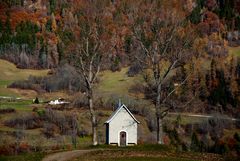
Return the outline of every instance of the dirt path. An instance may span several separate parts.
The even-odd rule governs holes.
[[[71,160],[80,156],[84,154],[90,152],[95,151],[97,150],[92,149],[94,150],[75,150],[71,151],[61,152],[50,154],[44,157],[42,161],[71,161]]]
[[[171,115],[179,115],[179,114],[183,116],[195,117],[204,118],[213,118],[217,117],[221,119],[235,121],[240,121],[240,119],[233,118],[228,116],[221,115],[217,116],[211,115],[195,114],[187,113],[168,113]]]

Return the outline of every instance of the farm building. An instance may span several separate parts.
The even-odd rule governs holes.
[[[121,146],[136,145],[137,143],[137,127],[140,122],[138,121],[124,104],[119,104],[117,109],[116,110],[105,123],[106,127],[106,143],[109,144]]]

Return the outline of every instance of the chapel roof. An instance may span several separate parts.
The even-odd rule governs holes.
[[[130,111],[126,106],[126,105],[123,104],[121,105],[116,109],[105,123],[106,124],[110,123],[112,121],[122,108],[124,108],[134,120],[135,121],[139,124],[140,123],[133,115]]]

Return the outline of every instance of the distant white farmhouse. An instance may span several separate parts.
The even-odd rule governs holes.
[[[138,121],[124,104],[119,104],[118,108],[116,110],[105,123],[106,127],[106,143],[109,144],[114,144],[120,146],[136,145],[137,143],[137,127],[140,122]]]
[[[59,99],[50,101],[48,104],[51,105],[57,105],[68,104],[71,102],[67,102],[63,100],[65,99],[60,98]]]

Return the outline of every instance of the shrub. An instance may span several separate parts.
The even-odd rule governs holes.
[[[0,133],[0,155],[13,155],[15,152],[15,146],[14,142],[15,138],[11,135],[7,135],[3,133]]]
[[[217,140],[215,143],[215,144],[213,148],[215,153],[222,154],[228,153],[229,152],[229,148],[227,144],[223,141],[221,140]]]
[[[30,89],[34,90],[33,84],[32,84],[29,82],[24,80],[22,81],[16,81],[9,85],[8,84],[8,88],[15,88],[26,89]]]
[[[42,123],[39,117],[38,116],[38,115],[32,113],[28,113],[26,114],[17,116],[14,118],[12,118],[4,122],[6,123],[3,123],[7,126],[12,127],[22,127],[28,129],[32,129],[42,127]]]
[[[62,90],[75,91],[85,91],[85,88],[83,79],[76,71],[72,66],[66,64],[58,68],[50,75],[46,77],[41,77],[29,76],[28,80],[14,82],[7,87],[11,88],[30,89],[40,92],[44,91],[51,92]]]
[[[45,112],[45,110],[38,110],[36,111],[39,117],[42,118],[44,116]]]
[[[137,94],[142,93],[146,92],[145,91],[145,86],[141,83],[138,83],[134,84],[134,85],[130,87],[129,92]]]
[[[88,101],[86,96],[82,94],[78,95],[78,96],[74,98],[72,105],[74,107],[80,108],[81,107],[87,107],[88,105]]]
[[[15,113],[17,111],[13,108],[2,108],[4,109],[0,109],[0,114],[13,113]]]
[[[58,68],[57,68],[56,72],[51,76],[46,77],[42,80],[41,84],[41,88],[49,92],[57,91],[60,90],[79,91],[85,91],[85,88],[83,79],[76,71],[72,66],[66,64],[62,66]]]
[[[15,154],[16,149],[15,151],[15,145],[13,144],[7,144],[5,145],[1,145],[0,148],[0,154],[3,155],[11,155]]]
[[[223,155],[223,157],[224,161],[239,161],[239,156],[233,152],[229,152]]]
[[[57,136],[55,135],[60,133],[59,127],[52,123],[45,123],[43,127],[43,131],[44,135],[48,138]]]
[[[128,96],[124,96],[122,99],[122,103],[123,101],[124,103],[129,109],[133,114],[135,114],[143,116],[147,116],[150,111],[151,113],[151,107],[150,107],[148,102],[138,99],[134,99],[134,98]]]
[[[34,101],[35,104],[39,104],[39,100],[37,96]]]
[[[237,142],[235,146],[235,149],[238,155],[240,156],[240,142]]]
[[[28,143],[23,142],[22,144],[21,142],[18,148],[18,153],[23,153],[30,152],[30,145],[29,147]]]
[[[154,114],[154,113],[149,114],[151,113],[149,113],[146,117],[147,124],[150,131],[152,132],[157,130],[157,127],[156,118]]]
[[[196,133],[195,131],[192,135],[190,148],[192,151],[199,152],[201,149],[201,142],[200,142]]]
[[[81,138],[88,136],[89,135],[87,131],[85,130],[81,130],[79,131],[78,132],[78,136],[83,137]]]
[[[132,77],[140,73],[143,68],[142,65],[137,62],[138,63],[133,63],[130,67],[127,74],[128,74],[129,77]]]
[[[234,139],[238,141],[239,143],[240,141],[240,135],[236,132],[234,135]]]
[[[119,99],[120,98],[119,95],[113,94],[107,98],[101,97],[103,96],[98,96],[98,98],[96,100],[96,106],[101,107],[103,109],[114,110],[118,107],[117,102]]]
[[[113,64],[112,62],[110,69],[112,70],[110,71],[116,72],[117,71],[121,71],[121,64],[120,59],[121,58],[117,57],[115,59],[114,57]]]
[[[59,133],[62,134],[69,135],[69,131],[70,131],[75,127],[73,126],[74,120],[75,118],[73,114],[69,113],[64,113],[59,111],[55,111],[51,109],[46,109],[42,118],[44,121],[49,123],[54,124],[59,128]]]
[[[32,111],[34,112],[38,112],[39,108],[38,110],[38,107],[34,107]]]

